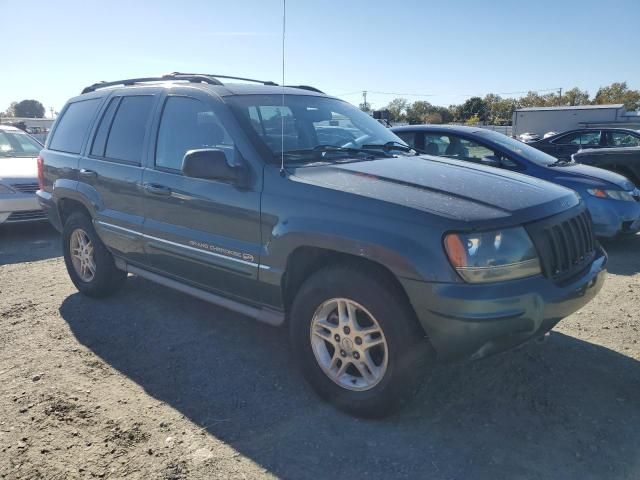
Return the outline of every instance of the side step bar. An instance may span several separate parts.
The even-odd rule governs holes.
[[[274,326],[280,326],[284,323],[285,317],[283,313],[268,309],[253,307],[191,286],[149,271],[127,264],[119,259],[116,263],[118,267],[128,272],[164,286],[168,287],[235,312],[242,314],[264,323]]]

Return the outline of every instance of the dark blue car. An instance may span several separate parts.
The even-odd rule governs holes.
[[[569,160],[560,160],[517,140],[496,132],[475,127],[430,125],[413,125],[391,128],[395,133],[416,150],[429,155],[442,156],[511,170],[562,185],[578,192],[585,202],[593,219],[596,235],[603,238],[611,238],[623,233],[634,233],[640,230],[640,190],[624,176],[602,169],[576,163]]]

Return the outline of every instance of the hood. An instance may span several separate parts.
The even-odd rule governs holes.
[[[0,180],[1,180],[11,183],[18,183],[25,180],[35,180],[37,183],[37,162],[36,158],[8,158],[0,157]]]
[[[525,223],[558,213],[578,204],[579,198],[575,192],[539,179],[503,170],[451,159],[423,155],[419,156],[389,158],[335,165],[299,167],[294,172],[294,179],[350,193],[400,205],[467,222],[473,222],[479,228],[484,220],[510,220],[499,224],[513,223],[517,213],[516,223]]]
[[[616,173],[608,170],[578,163],[573,163],[562,166],[548,167],[548,170],[552,171],[553,176],[552,181],[560,183],[581,183],[589,187],[608,187],[612,185],[624,190],[633,190],[635,187],[632,182],[622,175]]]

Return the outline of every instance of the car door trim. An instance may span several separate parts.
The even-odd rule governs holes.
[[[263,269],[268,269],[271,267],[264,265],[264,266],[257,263],[237,258],[198,248],[193,247],[175,242],[153,236],[140,232],[101,221],[94,221],[99,225],[110,230],[118,230],[141,237],[145,239],[166,244],[186,250],[208,255],[217,258],[228,260],[245,265],[253,267],[257,267]]]

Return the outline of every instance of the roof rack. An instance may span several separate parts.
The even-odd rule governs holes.
[[[146,77],[127,79],[108,82],[102,81],[86,87],[82,90],[81,94],[89,93],[104,88],[120,85],[128,86],[140,83],[153,82],[158,82],[174,80],[178,80],[187,81],[193,83],[204,83],[221,86],[224,85],[219,79],[237,80],[262,84],[268,86],[279,86],[275,82],[223,75],[207,74],[191,73],[173,72],[157,77]],[[291,85],[286,87],[302,89],[319,93],[325,93],[315,87],[304,85],[295,86]]]
[[[285,87],[292,88],[302,89],[319,93],[323,94],[326,92],[321,91],[321,90],[315,87],[307,85],[285,85]]]
[[[130,86],[138,83],[153,82],[158,82],[172,80],[182,80],[194,83],[206,83],[214,85],[223,85],[221,82],[210,76],[197,74],[181,74],[177,72],[156,77],[146,77],[127,79],[108,82],[103,81],[91,85],[84,88],[81,93],[83,94],[92,92],[98,89],[119,85]]]
[[[189,76],[204,76],[209,77],[215,79],[219,78],[233,80],[237,80],[255,83],[258,83],[269,86],[278,86],[278,84],[272,81],[268,81],[239,77],[223,75],[211,74],[189,73],[173,72],[168,75]]]

